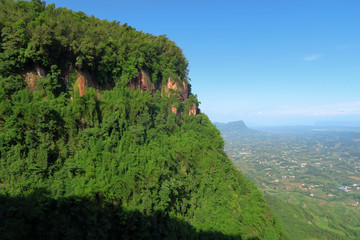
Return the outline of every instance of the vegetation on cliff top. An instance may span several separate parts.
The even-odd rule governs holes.
[[[182,238],[205,239],[279,239],[284,237],[280,225],[271,213],[260,191],[234,167],[223,151],[224,143],[218,131],[204,114],[193,115],[185,114],[192,105],[198,103],[194,95],[181,102],[176,95],[163,96],[159,90],[152,94],[148,91],[131,90],[127,87],[130,80],[137,77],[140,70],[146,70],[155,84],[164,83],[169,78],[187,82],[187,62],[180,49],[164,36],[155,36],[137,31],[131,27],[90,17],[82,13],[50,5],[46,6],[40,1],[20,1],[0,0],[0,32],[0,205],[0,235],[4,239],[72,239],[76,238],[97,239],[129,238],[136,239]],[[89,88],[81,98],[72,87],[71,74],[67,83],[64,77],[71,68],[75,71],[88,71],[94,78],[99,86],[108,86],[99,96],[97,90]],[[39,74],[36,86],[30,92],[23,76],[39,66],[45,74]],[[177,107],[179,114],[171,112],[172,105]]]

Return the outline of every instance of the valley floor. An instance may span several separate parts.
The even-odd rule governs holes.
[[[360,162],[359,158],[360,154],[360,132],[324,131],[316,131],[312,129],[292,130],[278,130],[245,134],[238,134],[234,132],[229,132],[223,135],[226,142],[225,150],[236,166],[262,190],[272,210],[280,219],[288,235],[293,239],[360,239]]]

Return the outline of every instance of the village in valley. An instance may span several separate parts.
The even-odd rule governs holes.
[[[315,202],[321,205],[338,203],[344,205],[359,207],[360,187],[360,132],[342,131],[336,131],[324,129],[272,128],[245,134],[239,134],[232,132],[222,133],[226,142],[225,150],[236,166],[259,187],[267,194],[279,196],[291,203],[294,195],[301,195],[310,201]]]

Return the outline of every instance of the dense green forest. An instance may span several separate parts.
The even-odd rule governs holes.
[[[267,206],[260,190],[236,169],[223,151],[224,143],[218,131],[205,115],[194,109],[198,107],[197,97],[191,94],[188,76],[188,63],[180,48],[165,36],[156,36],[138,31],[126,24],[110,22],[39,1],[20,1],[0,0],[0,235],[1,239],[194,239],[284,239],[282,228]],[[145,74],[150,81],[144,82],[141,76]],[[129,88],[134,81],[140,88]],[[169,88],[169,83],[178,87]]]

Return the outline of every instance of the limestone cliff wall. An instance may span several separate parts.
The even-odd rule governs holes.
[[[169,77],[165,85],[161,86],[157,86],[151,81],[151,77],[146,71],[140,70],[138,76],[130,81],[128,85],[129,89],[139,89],[142,91],[149,91],[154,94],[158,90],[162,91],[162,96],[166,96],[168,97],[176,95],[181,102],[186,101],[189,97],[190,88],[188,84],[184,81],[175,81]],[[69,86],[69,74],[75,71],[74,66],[70,66],[63,71],[63,76],[62,76],[64,87],[68,88],[72,87],[74,91],[78,91],[80,97],[84,96],[88,88],[100,89],[99,96],[100,97],[101,88],[96,82],[94,78],[88,71],[84,70],[78,70],[77,72],[78,74],[75,83],[71,86]],[[42,78],[46,76],[45,70],[39,65],[35,65],[33,71],[29,71],[24,74],[24,79],[28,88],[32,93],[35,89],[39,78]],[[196,116],[198,110],[194,103],[190,108],[188,114]],[[178,110],[175,106],[171,106],[171,111],[178,115],[182,114]]]
[[[189,109],[189,113],[188,114],[189,116],[192,115],[196,116],[198,112],[198,110],[196,106],[194,105],[196,104],[192,104],[190,108]]]
[[[39,77],[36,72],[27,72],[26,74],[25,72],[24,79],[30,92],[33,92],[35,90],[37,83]]]
[[[76,81],[74,85],[75,90],[77,88],[79,92],[79,96],[81,97],[85,95],[87,89],[91,87],[96,89],[100,89],[100,88],[93,79],[93,78],[89,72],[87,71],[79,71],[79,73]]]
[[[25,72],[25,73],[23,76],[24,80],[27,85],[27,89],[28,88],[30,92],[33,92],[36,88],[39,78],[44,78],[46,75],[44,68],[37,64],[35,64],[33,70]]]
[[[173,91],[175,94],[179,94],[179,99],[182,101],[184,101],[188,99],[189,93],[188,85],[184,82],[186,81],[179,82],[172,80],[169,76],[167,83],[163,86],[165,94],[169,97],[171,96],[172,92],[171,90],[175,90]]]
[[[149,74],[143,71],[139,71],[139,76],[136,78],[130,81],[129,85],[128,85],[130,89],[138,89],[150,91],[153,93],[156,91],[156,87],[155,86],[152,82],[150,77]]]

